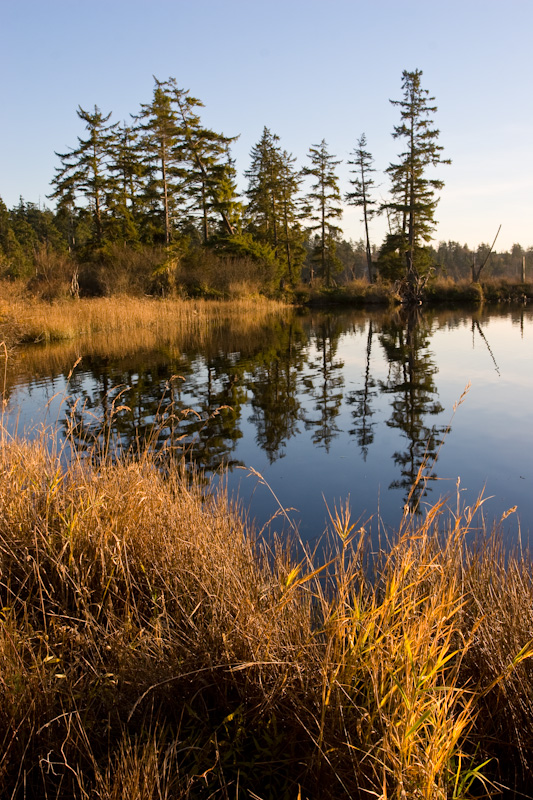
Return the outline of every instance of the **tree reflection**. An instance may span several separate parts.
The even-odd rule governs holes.
[[[487,338],[484,333],[481,327],[480,323],[478,319],[472,318],[472,339],[474,344],[475,331],[477,331],[486,346],[489,353],[493,362],[495,370],[500,378],[500,370],[493,353]]]
[[[446,427],[426,424],[426,417],[442,413],[443,408],[437,399],[437,391],[434,378],[438,370],[433,360],[433,355],[429,349],[430,327],[426,319],[417,308],[408,312],[403,312],[389,322],[384,324],[379,338],[389,363],[389,373],[387,381],[380,381],[380,388],[383,393],[392,395],[392,414],[386,425],[398,429],[407,441],[407,449],[393,453],[393,460],[400,467],[401,477],[391,483],[390,488],[402,488],[407,490],[405,501],[409,503],[411,509],[417,509],[424,491],[427,480],[435,477],[433,472],[425,472],[425,480],[416,483],[421,465],[433,465]]]
[[[251,405],[253,410],[248,420],[256,426],[256,442],[266,453],[270,463],[284,456],[287,441],[299,433],[298,424],[301,406],[298,396],[299,388],[299,377],[304,365],[303,343],[308,339],[299,325],[292,321],[281,326],[279,338],[270,350],[264,352],[257,356],[252,365],[247,384],[252,394]]]
[[[373,323],[370,319],[368,327],[364,381],[363,388],[350,392],[346,398],[347,403],[354,406],[352,413],[354,421],[354,427],[348,432],[356,437],[364,460],[366,461],[369,445],[374,441],[374,431],[375,423],[370,420],[374,413],[371,402],[379,393],[375,390],[376,382],[371,375],[370,371],[373,331]]]
[[[137,454],[148,446],[155,451],[165,451],[186,456],[209,472],[217,469],[222,463],[235,464],[229,457],[241,435],[237,425],[245,391],[237,385],[238,377],[229,370],[223,371],[223,379],[220,386],[216,373],[218,364],[208,364],[206,368],[207,380],[197,381],[198,361],[183,356],[178,363],[162,359],[143,360],[122,370],[116,362],[112,367],[106,358],[87,359],[85,370],[72,380],[67,404],[68,412],[62,424],[79,451],[90,451],[94,458],[113,457],[120,452]]]
[[[314,410],[319,412],[319,416],[313,419],[306,415],[304,419],[306,429],[312,430],[312,440],[315,445],[322,447],[328,452],[332,441],[341,432],[337,422],[343,397],[344,378],[342,372],[345,363],[339,360],[335,361],[339,338],[344,329],[340,320],[326,317],[317,326],[316,335],[316,348],[319,354],[313,361],[309,361],[311,374],[304,382],[305,387],[314,401]]]
[[[230,355],[220,353],[212,357],[204,364],[198,363],[187,386],[188,397],[198,414],[191,416],[189,424],[184,420],[180,429],[183,436],[182,443],[193,461],[200,465],[202,469],[208,472],[214,472],[223,465],[230,468],[243,464],[232,455],[242,435],[240,425],[242,414],[242,407],[247,398],[244,376],[245,372],[244,365]]]
[[[344,364],[338,354],[341,335],[354,324],[355,317],[319,314],[306,319],[279,320],[265,331],[262,339],[243,341],[243,350],[230,349],[227,341],[183,352],[170,346],[121,359],[95,356],[84,359],[83,367],[72,375],[64,427],[77,447],[99,456],[122,452],[139,453],[148,445],[154,451],[173,452],[200,466],[207,473],[241,464],[236,452],[243,433],[245,408],[249,411],[246,421],[254,427],[256,443],[272,463],[285,455],[288,442],[299,434],[301,422],[310,433],[313,444],[329,453],[334,440],[342,434],[341,415],[344,393]],[[386,425],[399,431],[407,446],[391,455],[401,474],[389,487],[410,490],[424,461],[434,459],[445,430],[427,421],[442,411],[435,383],[436,367],[429,346],[431,328],[426,318],[417,312],[383,317],[379,324],[360,318],[360,334],[367,330],[362,384],[346,396],[352,421],[346,432],[355,437],[365,461],[375,436],[374,410],[390,395],[391,413]],[[388,376],[377,381],[372,374],[372,349],[378,335],[388,366]],[[411,502],[416,507],[423,487],[421,483]],[[364,349],[365,338],[356,337]]]

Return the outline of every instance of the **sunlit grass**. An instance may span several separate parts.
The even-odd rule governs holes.
[[[22,294],[19,287],[7,284],[0,298],[0,333],[9,333],[12,342],[46,342],[76,338],[101,333],[124,334],[141,333],[146,336],[149,331],[154,339],[162,334],[166,336],[177,336],[186,332],[189,336],[195,334],[199,342],[209,334],[209,329],[226,320],[237,320],[241,325],[247,322],[252,324],[287,309],[286,305],[280,302],[257,297],[236,298],[231,301],[138,298],[125,295],[103,298],[60,300],[50,303]]]
[[[496,795],[496,782],[512,779],[522,790],[530,780],[533,761],[533,677],[530,658],[533,633],[533,578],[528,555],[505,553],[496,537],[482,539],[474,550],[465,543],[477,521],[480,504],[453,514],[440,502],[422,518],[406,517],[396,540],[372,554],[368,529],[352,523],[347,505],[331,511],[329,558],[319,562],[284,543],[256,540],[252,528],[222,492],[217,496],[186,476],[180,463],[147,449],[136,457],[98,465],[74,456],[68,467],[46,433],[32,443],[11,437],[1,428],[0,557],[0,783],[8,797],[159,798],[257,797],[262,798],[464,798]]]

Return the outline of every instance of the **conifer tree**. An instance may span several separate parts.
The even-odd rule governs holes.
[[[403,71],[402,76],[403,99],[389,101],[400,109],[401,123],[394,127],[393,138],[406,140],[406,148],[399,156],[399,161],[386,169],[392,181],[391,191],[392,201],[386,205],[397,215],[397,229],[394,233],[396,243],[405,259],[405,269],[406,283],[409,297],[418,301],[422,279],[423,264],[418,256],[423,244],[430,241],[435,222],[434,217],[438,199],[434,194],[445,185],[442,180],[427,178],[427,167],[451,162],[441,157],[443,147],[437,144],[439,130],[432,126],[432,117],[438,109],[433,105],[434,99],[421,85],[422,70]]]
[[[281,268],[281,282],[286,276],[291,284],[297,279],[304,253],[301,241],[302,237],[298,219],[299,213],[297,197],[302,179],[300,173],[294,168],[295,158],[280,148],[278,136],[265,127],[260,141],[252,148],[250,168],[245,172],[248,182],[247,194],[249,201],[247,211],[249,229],[257,240],[271,247]]]
[[[281,173],[280,178],[282,231],[280,235],[280,245],[283,249],[287,275],[290,283],[294,284],[300,277],[301,268],[305,255],[303,244],[303,236],[299,220],[300,216],[300,205],[298,198],[302,177],[301,173],[295,169],[295,158],[284,150],[281,155]]]
[[[115,178],[109,198],[109,204],[113,218],[115,238],[125,242],[134,243],[138,242],[140,238],[140,231],[141,201],[144,185],[144,178],[146,171],[143,161],[143,156],[140,146],[140,132],[138,128],[123,123],[117,127],[112,145],[109,171]]]
[[[353,160],[347,162],[355,167],[351,171],[355,176],[350,181],[354,190],[345,194],[345,200],[350,204],[363,209],[363,219],[365,230],[365,247],[368,279],[371,284],[373,282],[372,255],[368,224],[373,215],[377,213],[376,203],[371,196],[371,191],[375,184],[374,180],[370,176],[375,170],[373,166],[373,159],[369,151],[365,149],[367,144],[364,132],[358,141],[353,153]]]
[[[340,205],[341,197],[335,167],[342,162],[336,160],[328,151],[326,141],[322,140],[321,144],[310,147],[308,156],[311,160],[311,166],[304,168],[303,174],[316,179],[306,197],[305,213],[312,223],[308,230],[317,232],[318,238],[317,248],[321,267],[321,274],[325,281],[327,288],[331,285],[332,271],[337,264],[335,257],[335,242],[342,230],[332,222],[342,216],[342,209]],[[314,276],[312,270],[311,277],[311,282]]]
[[[170,80],[179,128],[177,150],[185,171],[185,193],[189,201],[188,211],[200,216],[202,227],[202,236],[204,243],[209,239],[212,215],[219,217],[226,234],[233,235],[235,222],[234,218],[238,211],[237,194],[234,165],[230,153],[230,145],[239,137],[227,137],[203,126],[197,109],[203,108],[203,103],[196,98],[190,96],[189,91],[178,88],[174,79]]]
[[[179,134],[179,125],[173,101],[173,87],[172,80],[160,81],[154,77],[155,85],[151,103],[141,104],[141,112],[136,117],[141,134],[147,180],[143,199],[149,215],[156,220],[162,216],[162,237],[165,244],[170,243],[175,225],[178,203],[183,200],[183,182],[185,174],[180,162],[180,157],[176,150]],[[154,232],[156,239],[158,226],[156,221]]]
[[[51,184],[56,188],[50,197],[58,200],[58,208],[67,208],[70,214],[74,214],[76,207],[76,200],[81,195],[86,198],[93,220],[94,236],[97,246],[101,245],[103,240],[104,218],[107,206],[107,198],[112,191],[112,179],[109,174],[108,166],[112,144],[114,140],[116,124],[106,125],[111,116],[111,112],[104,116],[96,104],[93,112],[86,111],[79,106],[77,111],[78,117],[85,122],[89,135],[84,139],[78,137],[78,147],[65,154],[56,153],[62,162],[62,166],[56,169],[56,174]]]
[[[265,126],[260,141],[251,149],[251,163],[249,169],[244,172],[245,176],[248,180],[248,187],[246,193],[249,202],[246,210],[250,228],[257,239],[268,244],[276,251],[278,244],[278,237],[280,221],[281,186],[281,159],[279,149],[279,137],[273,133]]]

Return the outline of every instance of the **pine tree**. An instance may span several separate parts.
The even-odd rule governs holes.
[[[350,171],[356,176],[350,181],[354,190],[345,194],[345,200],[350,204],[363,209],[363,219],[365,230],[365,248],[369,283],[373,283],[372,255],[368,225],[369,221],[377,212],[376,202],[372,198],[370,193],[376,182],[369,175],[375,171],[371,154],[365,149],[367,144],[364,132],[358,141],[353,153],[353,160],[348,162],[356,168]]]
[[[112,181],[108,169],[110,154],[115,135],[116,124],[106,125],[111,116],[111,112],[104,116],[96,104],[92,113],[78,107],[77,114],[85,123],[89,134],[86,139],[78,138],[79,146],[65,154],[56,153],[63,165],[56,169],[56,174],[51,184],[56,188],[50,197],[58,200],[58,208],[68,209],[71,216],[75,214],[77,197],[81,195],[86,199],[93,221],[94,236],[97,246],[102,245],[104,228],[104,217],[107,206],[107,198],[112,191]]]
[[[283,249],[284,261],[289,282],[294,285],[299,279],[301,270],[305,255],[303,244],[303,236],[299,220],[300,216],[300,207],[298,196],[302,179],[301,173],[295,169],[295,158],[284,150],[281,155],[281,172],[280,177],[282,230],[280,234],[280,245]]]
[[[114,227],[114,238],[132,244],[138,242],[140,238],[141,202],[146,171],[143,161],[143,156],[140,146],[140,132],[138,128],[123,123],[117,127],[111,150],[111,159],[109,163],[109,171],[114,177],[113,187],[109,197],[109,204],[113,219]]]
[[[185,173],[180,163],[181,158],[176,149],[178,142],[180,129],[174,104],[173,92],[174,88],[172,79],[160,81],[154,77],[155,82],[152,103],[141,104],[141,113],[135,117],[140,131],[147,179],[143,199],[145,210],[156,222],[153,231],[154,238],[158,238],[158,228],[161,232],[163,241],[166,245],[171,242],[176,221],[178,204],[183,201],[183,184]],[[158,222],[162,217],[162,229]]]
[[[260,141],[251,149],[251,166],[244,174],[248,179],[248,188],[246,192],[249,202],[247,207],[248,227],[257,240],[271,247],[280,266],[280,277],[281,283],[287,277],[290,283],[295,283],[303,258],[302,235],[298,219],[299,213],[297,197],[302,179],[300,173],[294,168],[295,158],[280,148],[278,136],[265,127]]]
[[[249,169],[244,172],[245,176],[248,180],[248,188],[246,192],[249,201],[246,211],[251,231],[258,240],[271,246],[275,251],[278,245],[278,236],[280,223],[281,185],[281,160],[278,135],[273,134],[265,125],[260,141],[251,149],[251,163]]]
[[[392,104],[400,108],[401,123],[394,128],[393,137],[406,140],[406,150],[400,154],[398,163],[390,165],[387,170],[392,182],[391,191],[393,201],[386,205],[397,217],[397,229],[394,233],[401,254],[405,259],[407,297],[418,301],[421,287],[424,281],[421,275],[424,268],[423,259],[419,259],[419,253],[423,248],[423,243],[430,241],[435,222],[434,217],[438,200],[434,193],[443,187],[443,180],[426,178],[427,167],[451,162],[441,158],[442,147],[436,143],[440,132],[432,126],[431,119],[437,109],[433,104],[434,100],[421,85],[422,70],[402,71],[403,100],[391,100]]]
[[[195,217],[200,215],[202,227],[202,237],[205,244],[209,238],[213,215],[220,218],[226,234],[233,235],[235,225],[235,217],[238,208],[234,166],[230,153],[230,145],[239,137],[227,137],[203,126],[197,109],[203,108],[203,103],[189,94],[188,90],[179,89],[174,79],[169,79],[179,127],[177,150],[186,172],[185,192],[189,201],[188,210]]]
[[[308,230],[318,232],[317,250],[321,266],[321,274],[328,288],[331,284],[332,270],[336,266],[335,251],[335,241],[342,230],[332,222],[342,216],[342,208],[336,203],[340,203],[341,197],[335,167],[342,162],[335,160],[335,156],[328,153],[326,141],[322,140],[319,145],[312,145],[307,156],[311,159],[311,167],[304,168],[303,174],[316,179],[306,197],[305,213],[312,223]],[[315,276],[311,271],[311,282]]]

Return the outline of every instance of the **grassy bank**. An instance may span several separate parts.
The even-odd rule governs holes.
[[[73,299],[63,298],[50,302],[28,293],[24,283],[0,281],[0,340],[12,345],[19,343],[67,340],[98,333],[136,335],[163,335],[173,338],[185,334],[195,334],[201,338],[219,324],[228,321],[241,325],[257,323],[294,305],[320,306],[339,305],[373,308],[377,306],[393,306],[400,302],[393,286],[383,283],[373,284],[360,280],[335,288],[302,286],[286,295],[284,300],[269,299],[261,295],[237,296],[228,300],[137,297],[123,294],[100,298]],[[479,305],[483,303],[530,303],[533,299],[533,285],[503,280],[489,280],[479,284],[440,279],[428,284],[425,301],[430,305]]]
[[[236,508],[185,480],[180,464],[156,464],[147,451],[139,460],[93,466],[75,461],[66,469],[43,436],[37,443],[11,439],[2,431],[0,513],[0,780],[1,797],[155,800],[182,798],[458,798],[498,796],[501,783],[523,789],[531,784],[533,763],[533,672],[530,641],[533,636],[533,581],[530,558],[520,553],[507,558],[495,538],[486,538],[473,550],[464,543],[476,523],[476,508],[450,515],[437,503],[422,521],[405,519],[394,543],[374,558],[374,573],[369,568],[368,531],[351,526],[346,508],[331,512],[331,564],[317,573],[310,557],[296,564],[287,545],[259,541]]]
[[[439,278],[429,283],[426,290],[426,301],[431,304],[444,304],[452,306],[456,304],[473,304],[478,305],[484,303],[494,304],[509,303],[531,303],[533,299],[533,283],[529,282],[523,283],[519,281],[502,278],[488,278],[477,283],[473,283],[469,281],[454,281],[450,279]]]
[[[144,339],[151,334],[156,338],[176,338],[185,334],[194,335],[200,343],[218,325],[230,321],[243,328],[248,324],[254,325],[287,308],[286,304],[260,297],[238,298],[231,301],[139,298],[123,295],[102,298],[62,299],[51,303],[29,295],[17,284],[3,283],[0,288],[0,338],[11,344],[34,342],[66,340],[96,334],[127,334],[128,338],[141,334]]]
[[[447,305],[452,307],[458,305],[480,305],[484,303],[496,304],[505,303],[531,303],[533,299],[533,282],[523,283],[516,280],[490,278],[474,285],[470,280],[457,281],[440,277],[430,280],[424,291],[424,304],[429,305]],[[366,307],[396,305],[401,302],[394,285],[379,281],[375,284],[370,284],[364,280],[356,280],[341,286],[328,289],[319,285],[302,287],[294,293],[294,299],[303,304],[313,306],[333,304]]]

